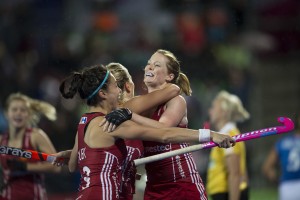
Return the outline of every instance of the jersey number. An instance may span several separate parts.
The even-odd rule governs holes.
[[[289,153],[288,160],[287,171],[292,172],[298,171],[300,168],[300,154],[299,149],[295,148],[293,148]]]
[[[90,169],[86,166],[84,166],[83,169],[83,176],[84,174],[83,179],[86,183],[85,186],[82,186],[82,190],[83,190],[89,187],[90,183],[90,176],[89,178],[90,174]]]

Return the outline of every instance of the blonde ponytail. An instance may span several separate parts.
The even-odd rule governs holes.
[[[56,111],[55,107],[48,103],[43,101],[32,99],[30,99],[29,105],[30,103],[30,108],[32,111],[34,116],[39,116],[39,114],[43,114],[46,118],[52,121],[55,121],[57,117],[56,112]],[[39,120],[39,118],[37,122],[38,124]]]
[[[9,106],[12,101],[16,100],[20,100],[24,101],[27,107],[31,117],[30,122],[31,125],[37,125],[37,124],[40,120],[41,114],[45,116],[50,120],[52,121],[56,120],[57,117],[56,112],[56,108],[50,104],[44,101],[33,99],[23,94],[18,92],[19,93],[14,93],[10,95],[7,99],[6,104],[6,108],[7,110]]]
[[[177,84],[180,88],[182,93],[186,94],[187,96],[191,96],[192,92],[192,90],[190,86],[190,83],[188,78],[184,73],[180,72],[178,78],[176,82],[176,86]]]

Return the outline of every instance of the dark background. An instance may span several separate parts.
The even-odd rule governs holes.
[[[50,137],[58,151],[72,148],[78,119],[85,108],[82,102],[61,99],[58,89],[59,83],[68,73],[84,66],[114,62],[119,62],[128,68],[136,85],[136,95],[145,93],[142,85],[143,69],[153,52],[160,48],[172,51],[181,62],[182,71],[189,77],[193,91],[193,97],[187,97],[189,122],[190,128],[201,128],[207,119],[207,111],[214,96],[219,90],[224,89],[239,96],[251,115],[251,119],[239,126],[242,132],[278,125],[276,120],[278,116],[292,117],[295,113],[299,113],[300,87],[299,81],[300,73],[299,61],[300,39],[300,0],[232,0],[226,1],[210,0],[136,0],[86,0],[82,1],[62,0],[0,0],[0,109],[2,109],[6,98],[10,93],[20,91],[32,97],[51,102],[58,110],[58,120],[54,123],[43,119],[40,125]],[[275,188],[278,185],[267,182],[261,173],[261,166],[273,143],[282,136],[274,136],[247,142],[248,164],[251,188]],[[46,183],[50,195],[71,193],[77,190],[78,175],[71,175],[66,171],[58,175],[47,175]],[[199,170],[205,180],[208,150],[195,153]],[[4,116],[0,116],[1,132],[7,128]]]

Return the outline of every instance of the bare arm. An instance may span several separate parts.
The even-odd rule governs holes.
[[[175,128],[152,128],[139,125],[131,121],[127,121],[123,123],[116,129],[113,132],[107,133],[115,137],[119,137],[125,139],[139,139],[147,141],[153,141],[165,143],[188,142],[195,142],[199,141],[198,130],[187,129]]]
[[[199,142],[199,131],[190,129],[172,127],[168,128],[154,128],[142,126],[135,123],[131,121],[126,121],[119,126],[115,131],[106,134],[125,139],[139,139],[147,141],[154,141],[164,143],[170,143],[191,142]],[[230,147],[236,143],[231,137],[227,135],[219,134],[213,131],[210,131],[211,135],[211,141],[212,141],[218,144],[222,144],[222,146],[226,148]]]
[[[31,140],[34,147],[38,150],[42,152],[44,152],[48,154],[52,154],[56,153],[56,151],[52,143],[46,133],[40,129],[34,129],[34,131]],[[27,169],[28,171],[41,172],[60,172],[61,169],[54,166],[49,163],[45,162],[38,162],[34,163],[27,163]]]
[[[177,85],[173,84],[166,84],[168,85],[164,88],[144,95],[137,96],[124,103],[124,105],[123,106],[128,108],[134,112],[140,114],[151,109],[160,105],[179,95],[180,91],[180,89]]]
[[[71,155],[68,165],[70,173],[71,172],[75,172],[77,168],[78,159],[77,155],[78,149],[78,134],[76,134],[75,143],[71,153]]]
[[[186,103],[183,97],[181,96],[177,96],[171,100],[166,104],[166,108],[164,112],[161,117],[160,116],[159,122],[169,127],[175,127],[179,125],[183,120],[186,116],[186,111],[187,113],[186,107]],[[187,120],[186,118],[186,122],[187,124]]]
[[[276,151],[275,148],[272,148],[268,156],[263,165],[262,170],[263,174],[271,181],[276,181],[277,179],[276,167],[275,167],[278,160],[278,156]]]
[[[71,150],[67,150],[61,151],[57,153],[53,154],[56,157],[52,163],[53,165],[60,166],[68,165],[69,160],[71,156],[72,148]]]
[[[146,127],[160,128],[164,128],[168,127],[168,126],[155,120],[148,118],[142,116],[135,113],[132,114],[132,118],[131,120],[141,125],[148,126]]]
[[[240,187],[239,189],[241,177],[240,170],[240,156],[236,154],[231,154],[226,156],[226,162],[227,170],[228,174],[229,200],[239,200],[240,198]]]
[[[159,121],[144,117],[136,113],[132,113],[132,117],[131,120],[141,125],[143,125],[149,127],[158,128],[175,127],[180,123],[185,116],[186,110],[186,103],[184,99],[180,96],[177,96],[168,102],[165,110]],[[107,122],[105,120],[100,123],[100,126],[103,126],[103,130],[106,131],[108,130],[109,132],[114,130],[117,126],[113,126]]]

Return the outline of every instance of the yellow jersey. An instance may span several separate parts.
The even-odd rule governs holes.
[[[239,142],[235,144],[235,146],[227,149],[221,148],[216,147],[212,149],[210,153],[209,160],[207,179],[207,185],[206,187],[208,195],[212,195],[218,193],[223,193],[228,192],[228,178],[228,173],[226,167],[226,156],[229,155],[236,154],[240,156],[240,171],[243,178],[242,179],[240,185],[240,190],[247,188],[246,175],[247,177],[246,162],[246,150],[244,142]],[[240,132],[234,123],[229,122],[218,132],[232,136],[240,134]]]

